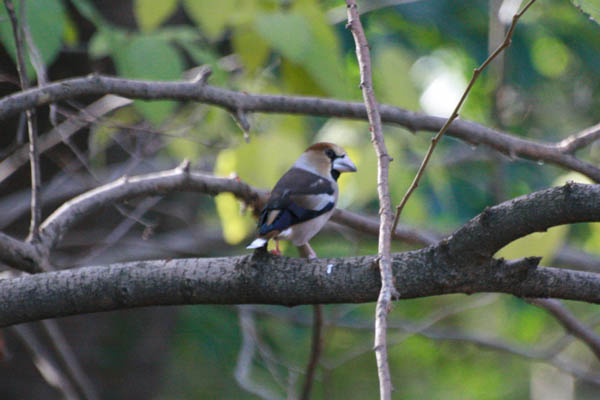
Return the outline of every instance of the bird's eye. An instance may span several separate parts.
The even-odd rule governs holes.
[[[325,152],[325,153],[329,159],[330,158],[333,162],[333,160],[338,157],[337,156],[335,152],[331,149],[327,149]]]

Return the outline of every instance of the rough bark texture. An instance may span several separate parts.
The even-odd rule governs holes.
[[[381,287],[375,256],[337,259],[308,260],[265,255],[246,255],[235,257],[200,259],[158,260],[90,267],[25,276],[0,281],[0,326],[54,317],[155,305],[212,304],[276,304],[290,306],[305,304],[332,303],[358,303],[375,301]],[[445,259],[439,248],[431,248],[393,255],[392,264],[395,280],[402,283],[400,298],[412,298],[454,293],[497,292],[509,293],[521,297],[551,297],[600,303],[600,276],[593,273],[542,267],[536,268],[536,260],[525,259],[517,263],[493,260],[485,264],[458,265]],[[326,272],[331,263],[331,274]]]
[[[308,260],[273,256],[263,253],[235,257],[148,261],[92,267],[22,276],[18,278],[0,280],[0,326],[59,316],[155,305],[198,304],[246,304],[257,303],[289,305],[328,303],[353,303],[374,301],[379,293],[380,279],[375,256]],[[569,183],[564,186],[548,189],[518,198],[488,209],[470,221],[455,233],[434,246],[393,255],[392,264],[395,281],[400,283],[400,298],[411,298],[454,293],[501,292],[523,297],[551,297],[600,303],[600,275],[594,273],[542,267],[537,268],[538,258],[509,261],[492,259],[491,255],[511,240],[556,225],[588,221],[600,221],[600,186]]]

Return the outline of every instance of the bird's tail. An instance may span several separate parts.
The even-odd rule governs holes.
[[[249,249],[253,249],[262,247],[266,245],[267,243],[267,239],[262,238],[258,238],[256,239],[245,248]]]

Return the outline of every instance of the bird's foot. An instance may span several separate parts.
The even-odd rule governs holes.
[[[281,250],[279,248],[279,241],[277,240],[275,240],[275,249],[271,251],[271,254],[278,256],[281,256],[282,254]]]

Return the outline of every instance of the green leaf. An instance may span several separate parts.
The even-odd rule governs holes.
[[[107,26],[108,24],[104,19],[100,13],[95,7],[89,0],[78,0],[70,3],[77,9],[79,13],[95,25],[96,27]]]
[[[155,80],[172,80],[180,78],[183,70],[183,63],[178,52],[167,42],[150,35],[136,35],[124,46],[116,49],[113,56],[119,75],[128,78]],[[171,101],[137,101],[133,104],[146,118],[156,125],[161,123],[173,110],[175,103]]]
[[[231,16],[235,13],[239,5],[237,0],[221,0],[217,1],[197,0],[183,0],[183,5],[186,12],[190,17],[203,31],[211,40],[217,39],[221,36],[230,20]]]
[[[65,23],[66,14],[61,1],[57,0],[25,0],[26,20],[33,40],[42,57],[42,60],[47,67],[53,62],[61,48]],[[11,24],[6,10],[3,5],[0,9],[0,18],[3,22],[0,25],[0,39],[3,45],[16,64],[16,55],[15,44]],[[34,77],[34,68],[29,61],[29,57],[26,51],[25,55],[27,66],[27,73],[29,77]],[[16,14],[20,19],[19,2],[15,2]]]
[[[66,45],[72,47],[76,46],[79,42],[79,35],[77,30],[77,26],[71,18],[67,17],[65,21],[64,40]]]
[[[234,52],[239,55],[242,61],[250,73],[254,72],[264,64],[270,52],[270,49],[268,45],[256,31],[247,26],[238,26],[233,29],[232,42]]]
[[[535,68],[539,73],[547,77],[554,78],[561,76],[567,69],[571,57],[568,47],[560,40],[554,37],[548,36],[541,36],[534,41],[531,51],[532,61]]]
[[[347,97],[348,87],[345,83],[345,67],[341,57],[341,51],[338,39],[331,26],[327,23],[324,15],[316,4],[308,3],[297,9],[284,13],[280,12],[264,13],[257,16],[255,26],[262,39],[288,60],[303,67],[319,87],[329,94],[338,97]]]
[[[150,32],[160,25],[164,20],[170,16],[177,10],[178,0],[134,0],[134,12],[138,25],[143,32]]]
[[[410,80],[405,78],[410,76],[410,70],[414,62],[404,49],[398,46],[390,46],[386,45],[374,54],[373,65],[373,69],[375,73],[374,82],[378,100],[382,103],[392,104],[413,109],[419,109],[419,93]]]
[[[116,52],[127,43],[127,36],[121,31],[109,28],[101,28],[91,37],[88,47],[89,53],[92,58],[99,58],[111,55],[111,54]]]
[[[592,20],[600,24],[600,0],[570,0],[576,8],[581,11],[588,16]]]
[[[305,60],[312,37],[310,30],[310,24],[303,16],[294,14],[286,14],[277,12],[259,15],[256,21],[256,27],[259,34],[275,49],[284,56],[295,63],[301,63]]]

